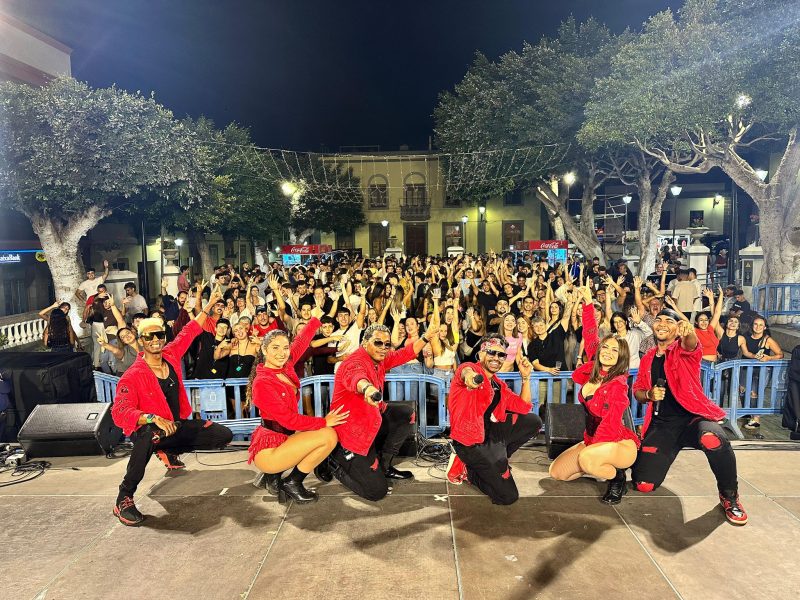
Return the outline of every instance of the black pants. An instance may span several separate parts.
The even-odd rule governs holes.
[[[412,432],[415,415],[414,402],[390,402],[382,416],[382,422],[377,435],[366,456],[356,454],[339,445],[333,450],[331,457],[335,463],[333,473],[343,485],[358,495],[368,500],[377,501],[386,496],[389,487],[381,462],[386,463],[397,454],[404,442]]]
[[[469,482],[488,496],[494,504],[508,505],[517,501],[519,494],[507,460],[525,443],[537,435],[542,427],[542,420],[535,413],[523,414],[508,413],[505,423],[490,423],[483,443],[469,446],[454,442],[453,445],[457,455],[466,465]]]
[[[722,428],[717,422],[704,419],[698,416],[664,419],[654,419],[644,437],[637,459],[632,468],[632,477],[637,490],[644,492],[649,492],[659,487],[663,482],[670,467],[683,447],[690,447],[703,451],[716,478],[719,491],[734,491],[738,489],[736,461],[732,447]]]
[[[153,424],[142,426],[130,436],[133,443],[126,474],[120,486],[118,500],[126,496],[132,497],[144,476],[146,467],[153,453],[159,450],[165,450],[176,454],[196,450],[210,450],[223,448],[231,442],[233,435],[230,429],[213,421],[195,420],[179,420],[180,425],[174,434],[163,438],[163,432]],[[162,436],[157,444],[153,442],[153,432],[159,432]]]

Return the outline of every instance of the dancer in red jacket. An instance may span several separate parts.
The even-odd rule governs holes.
[[[626,492],[626,471],[636,460],[639,439],[635,432],[624,426],[622,418],[630,403],[628,382],[629,349],[626,340],[609,335],[598,341],[597,326],[590,287],[583,287],[584,303],[582,319],[585,348],[589,361],[576,369],[572,377],[575,383],[582,386],[578,397],[586,412],[586,427],[583,441],[570,448],[557,457],[548,470],[554,479],[569,481],[586,474],[609,480],[608,488],[601,500],[608,504],[618,504]]]
[[[489,496],[493,503],[505,505],[514,503],[520,497],[508,463],[510,456],[525,443],[537,435],[543,425],[541,419],[531,411],[530,377],[532,369],[531,363],[519,353],[517,363],[522,380],[521,395],[514,394],[503,381],[495,377],[506,359],[507,340],[497,332],[483,336],[478,345],[479,363],[463,363],[456,371],[452,380],[449,402],[451,433],[455,453],[451,454],[446,477],[451,483],[458,484],[466,480]]]
[[[266,475],[264,482],[267,488],[276,491],[282,503],[288,496],[300,504],[317,501],[317,494],[303,486],[304,478],[327,457],[336,445],[338,438],[333,427],[345,423],[348,415],[338,407],[323,418],[299,414],[298,409],[300,382],[294,366],[304,353],[320,325],[321,308],[312,309],[312,317],[290,346],[287,332],[276,328],[264,336],[260,350],[263,357],[251,374],[251,381],[247,392],[248,404],[252,402],[259,410],[263,424],[254,431],[249,451],[250,459]],[[281,474],[292,467],[292,473],[281,480]]]
[[[703,351],[691,323],[683,319],[671,309],[663,309],[656,316],[653,328],[657,346],[643,356],[633,389],[637,400],[647,404],[641,449],[631,472],[637,491],[650,493],[660,485],[681,449],[688,446],[703,451],[717,480],[720,502],[728,521],[735,525],[747,524],[747,515],[739,502],[736,460],[732,447],[718,421],[725,417],[725,412],[704,395],[700,379],[700,367]]]
[[[336,426],[339,443],[328,461],[333,473],[341,483],[365,499],[376,501],[388,494],[388,479],[399,480],[412,478],[412,472],[398,470],[392,466],[392,460],[410,433],[416,416],[415,410],[404,403],[385,402],[380,399],[386,372],[395,367],[406,363],[418,354],[428,341],[426,332],[412,344],[398,351],[391,351],[390,330],[384,325],[373,324],[365,330],[362,346],[343,361],[335,376],[333,401],[330,406],[334,409],[340,408],[349,414],[348,422]]]
[[[220,295],[215,291],[202,311],[186,325],[171,343],[164,345],[166,334],[162,320],[153,318],[141,320],[138,331],[144,350],[125,372],[118,383],[112,410],[113,420],[133,442],[126,474],[119,488],[119,493],[113,512],[124,525],[137,525],[145,518],[136,507],[133,498],[136,489],[143,477],[147,463],[154,451],[169,469],[184,468],[177,456],[182,452],[203,449],[217,449],[225,447],[232,440],[232,433],[228,428],[211,421],[189,420],[192,411],[181,377],[181,361],[192,342],[203,330],[204,323]]]

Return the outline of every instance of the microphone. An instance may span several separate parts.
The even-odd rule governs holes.
[[[666,386],[666,380],[662,378],[658,378],[656,383],[654,387],[662,387],[662,388]],[[656,416],[659,414],[660,401],[654,403],[653,415]]]
[[[376,390],[377,391],[373,392],[370,396],[370,399],[375,402],[380,402],[382,399],[382,394],[381,392]]]
[[[474,378],[474,382],[479,385],[483,383],[484,379],[484,376],[480,374],[477,374]]]

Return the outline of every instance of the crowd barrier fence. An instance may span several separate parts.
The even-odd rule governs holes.
[[[744,437],[736,422],[741,415],[759,415],[780,413],[784,394],[787,386],[788,360],[762,362],[757,360],[741,359],[716,364],[703,361],[700,376],[705,394],[716,404],[724,409],[731,429],[740,439]],[[244,417],[242,407],[248,380],[244,378],[230,379],[184,380],[184,386],[194,407],[201,418],[213,420],[231,428],[237,440],[246,439],[260,423],[256,408],[252,406],[253,416]],[[413,399],[417,402],[419,430],[426,438],[442,433],[449,425],[446,404],[450,386],[448,381],[429,374],[390,374],[386,378],[387,400]],[[579,386],[570,380],[572,373],[564,371],[556,375],[535,371],[531,377],[532,410],[536,412],[543,401],[558,403],[578,402]],[[334,375],[318,375],[302,379],[298,411],[304,412],[304,397],[313,402],[313,413],[318,416],[327,413],[333,393]],[[102,402],[113,402],[119,377],[96,372],[95,378],[98,400]],[[634,424],[641,425],[644,420],[646,406],[636,401],[632,392],[637,370],[629,372],[630,406]],[[519,374],[514,372],[497,374],[514,392],[519,393],[522,384]],[[229,400],[233,406],[233,415],[228,412]]]
[[[800,283],[771,283],[757,286],[753,289],[753,300],[752,309],[766,318],[774,316],[800,316]]]

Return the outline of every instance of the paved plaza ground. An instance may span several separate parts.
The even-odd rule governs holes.
[[[0,580],[0,598],[50,600],[119,598],[164,599],[438,599],[619,598],[670,599],[796,598],[800,583],[797,558],[800,529],[800,455],[797,445],[737,441],[740,493],[751,522],[741,529],[727,524],[719,507],[714,479],[701,452],[683,451],[662,488],[649,496],[630,491],[619,507],[604,506],[597,498],[604,485],[586,478],[569,484],[548,479],[544,448],[520,449],[511,464],[522,496],[514,506],[496,507],[469,485],[453,486],[443,481],[444,471],[404,463],[415,471],[416,481],[396,485],[390,496],[377,504],[361,500],[336,483],[319,485],[311,475],[307,481],[318,489],[321,499],[311,506],[283,505],[250,484],[253,475],[243,450],[221,454],[184,455],[188,471],[169,476],[155,459],[150,463],[137,503],[148,519],[138,528],[123,527],[110,512],[127,459],[81,457],[52,459],[54,468],[31,482],[0,488],[0,543],[4,557]]]

